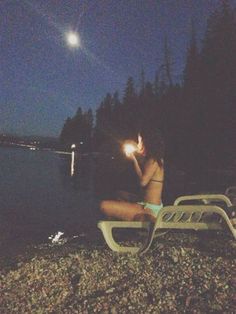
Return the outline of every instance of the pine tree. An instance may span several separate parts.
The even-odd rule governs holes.
[[[134,81],[132,77],[129,77],[127,81],[124,93],[122,108],[123,131],[123,136],[126,137],[133,137],[137,132],[137,102],[138,100],[136,92],[134,86]]]
[[[60,139],[62,143],[65,147],[66,149],[70,149],[71,145],[75,143],[78,147],[83,144],[83,151],[90,151],[92,133],[93,123],[93,117],[92,110],[90,109],[86,112],[84,114],[81,107],[79,107],[74,117],[71,118],[67,118],[63,127],[60,137]]]
[[[142,93],[145,87],[145,73],[143,67],[142,68],[140,78],[140,95]]]
[[[66,144],[69,140],[71,136],[70,132],[71,118],[68,117],[65,122],[62,129],[60,136],[60,141],[63,145],[67,145]]]
[[[184,71],[184,81],[183,90],[184,94],[183,99],[183,103],[180,108],[181,113],[179,114],[181,133],[182,141],[181,158],[186,167],[195,169],[197,173],[202,166],[199,162],[204,159],[203,151],[203,138],[200,132],[202,125],[203,121],[202,112],[202,106],[203,108],[201,93],[201,68],[200,57],[197,45],[196,39],[196,35],[193,20],[191,22],[191,33],[190,42],[187,51],[186,63]],[[196,147],[198,147],[198,150],[202,157],[200,159],[195,155]],[[188,147],[187,153],[185,150],[184,147]]]
[[[190,44],[187,51],[187,58],[185,67],[184,72],[184,86],[187,92],[192,93],[190,94],[196,93],[199,87],[199,68],[200,64],[198,48],[197,47],[195,30],[193,20],[191,22],[191,35]]]
[[[224,164],[227,160],[230,164],[235,158],[235,151],[232,147],[236,132],[236,91],[235,87],[236,81],[236,13],[229,5],[228,1],[223,1],[221,7],[209,18],[208,22],[206,35],[202,51],[202,96],[204,105],[203,118],[205,127],[204,131],[207,136],[206,140],[209,149],[208,160],[212,165],[212,162]]]
[[[165,73],[166,81],[167,81],[169,86],[173,86],[173,83],[171,69],[172,64],[171,55],[168,43],[167,37],[165,35],[164,42],[164,63]]]
[[[112,101],[112,117],[113,133],[114,137],[118,139],[122,137],[123,122],[122,115],[123,117],[122,110],[122,105],[120,101],[118,92],[116,92],[113,94]]]
[[[101,103],[96,112],[96,124],[94,132],[94,138],[96,145],[97,149],[106,149],[103,147],[105,147],[109,146],[111,142],[112,132],[112,97],[110,93],[107,93],[106,97],[104,99]]]
[[[84,118],[83,116],[84,122],[84,146],[86,150],[86,151],[90,151],[91,149],[93,133],[93,114],[92,109],[88,109],[88,111],[84,113]]]

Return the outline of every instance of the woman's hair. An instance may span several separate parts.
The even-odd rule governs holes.
[[[142,138],[145,149],[146,157],[148,158],[152,158],[157,161],[160,167],[163,167],[164,152],[165,148],[164,145],[164,141],[160,131],[153,131],[145,129],[144,129],[140,131],[140,134]]]

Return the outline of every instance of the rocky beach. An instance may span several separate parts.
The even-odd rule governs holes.
[[[155,240],[150,250],[143,256],[116,253],[109,250],[104,241],[99,231],[91,235],[82,235],[75,238],[71,237],[59,245],[50,243],[25,246],[17,249],[11,246],[1,248],[0,292],[1,298],[0,309],[1,313],[126,313],[235,313],[236,299],[236,260],[236,243],[229,234],[217,232],[170,232]],[[135,240],[142,241],[140,235],[130,240],[121,239],[130,243]]]

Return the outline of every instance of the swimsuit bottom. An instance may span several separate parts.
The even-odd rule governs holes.
[[[157,215],[162,208],[163,208],[163,204],[162,203],[159,205],[146,202],[138,202],[137,204],[141,205],[145,208],[143,209],[147,208],[151,210],[154,216],[158,216]]]

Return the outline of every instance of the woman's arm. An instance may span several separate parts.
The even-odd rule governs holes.
[[[137,175],[138,175],[139,179],[141,179],[143,174],[138,162],[135,156],[134,155],[133,153],[132,159],[134,164],[134,168]]]
[[[133,156],[129,156],[132,158],[134,165],[135,171],[139,177],[140,185],[144,187],[145,186],[147,185],[153,176],[158,166],[157,162],[151,159],[150,159],[145,163],[143,171],[142,171],[136,158],[134,154],[131,155]]]

